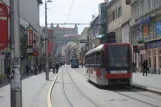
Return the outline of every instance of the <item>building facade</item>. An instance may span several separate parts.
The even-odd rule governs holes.
[[[87,27],[85,28],[84,29],[81,34],[79,38],[77,43],[76,50],[77,58],[78,58],[80,63],[84,62],[84,58],[86,51],[86,50],[82,48],[86,45],[84,44],[87,44],[88,40],[87,36],[88,36],[87,30],[88,32],[89,27]]]
[[[132,9],[131,12],[132,10],[131,23],[130,21],[131,27],[131,34],[130,32],[131,38],[131,43],[138,46],[138,51],[134,53],[133,58],[134,62],[136,62],[138,68],[142,68],[142,64],[144,60],[148,60],[148,64],[151,73],[155,73],[159,74],[161,71],[161,50],[160,39],[161,35],[160,31],[161,19],[161,1],[159,0],[131,0],[131,4],[130,4]]]
[[[55,45],[53,46],[54,50],[53,48],[54,54],[56,54],[57,47],[68,43],[70,41],[78,40],[77,39],[77,37],[67,36],[64,35],[74,34],[78,35],[78,28],[76,24],[74,27],[75,28],[61,27],[58,25],[55,27],[53,27],[53,37],[55,41]]]
[[[124,32],[127,27],[122,29],[122,25],[127,22],[130,18],[131,14],[131,6],[127,5],[126,6],[126,1],[124,0],[112,0],[109,4],[107,8],[108,16],[108,33],[113,32],[115,32],[116,38],[116,42],[120,43],[125,40],[122,40],[122,38],[123,38],[125,34],[123,32],[123,37],[122,35],[122,31]]]
[[[30,48],[35,49],[37,49],[39,52],[40,34],[39,17],[39,5],[42,4],[42,0],[21,0],[19,1],[20,5],[19,4],[20,8],[20,37],[21,47],[20,45],[21,51],[21,71],[22,73],[25,72],[25,66],[27,62],[27,52],[29,36],[29,30],[31,31],[32,29],[32,47]],[[5,74],[7,69],[5,68],[8,66],[10,66],[10,45],[8,45],[8,47],[6,49],[2,50],[0,50],[0,55],[2,58],[1,63],[7,63],[4,65],[0,66],[0,67],[5,69],[4,72],[1,73],[1,70],[0,73],[1,74]],[[9,9],[9,0],[2,0],[2,3],[6,4],[7,7],[8,5],[8,11]],[[8,39],[11,40],[9,39],[13,40],[13,38],[10,38],[10,34]],[[10,30],[8,27],[8,32],[10,32]],[[31,59],[30,57],[29,59]]]

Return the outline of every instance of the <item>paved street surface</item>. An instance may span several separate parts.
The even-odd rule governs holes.
[[[23,80],[22,81],[23,99],[23,107],[47,107],[47,96],[49,88],[51,85],[55,77],[55,73],[54,76],[52,72],[50,72],[50,81],[46,81],[45,77],[45,73],[37,74],[39,75],[32,76]],[[0,107],[10,107],[10,85],[6,85],[6,86],[0,88]]]
[[[105,88],[101,89],[92,84],[88,82],[84,75],[85,69],[83,68],[79,68],[71,69],[70,66],[63,66],[59,71],[59,75],[55,84],[52,91],[51,97],[52,107],[161,107],[161,97],[160,95],[145,91],[134,88],[130,88],[126,87],[122,88],[118,87],[119,88]]]

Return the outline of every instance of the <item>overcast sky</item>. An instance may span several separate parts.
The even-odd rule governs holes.
[[[68,19],[67,23],[90,23],[92,19],[92,14],[94,14],[98,15],[98,4],[104,2],[104,0],[74,0],[73,6]],[[57,23],[62,23],[66,22],[69,11],[73,0],[53,0],[53,2],[47,4],[48,8],[48,23],[52,23],[50,22]],[[44,1],[46,0],[43,0],[43,5],[40,6],[40,25],[43,26],[45,25],[45,8]],[[85,26],[78,26],[79,30],[79,34],[80,34]]]

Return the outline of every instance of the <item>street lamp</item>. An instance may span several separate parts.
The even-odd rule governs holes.
[[[46,55],[46,67],[45,65],[46,70],[45,68],[46,74],[46,80],[49,80],[49,76],[48,63],[48,37],[47,24],[47,3],[50,3],[54,1],[49,0],[47,1],[45,0],[45,33],[46,37],[45,35],[46,39],[44,40],[46,40],[45,44],[46,42],[46,49],[45,47]]]

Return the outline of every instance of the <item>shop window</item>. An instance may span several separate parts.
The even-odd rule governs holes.
[[[156,53],[156,49],[153,49],[153,54],[155,57]]]
[[[118,9],[118,17],[122,16],[122,8],[120,6]]]
[[[147,52],[149,57],[151,56],[151,50],[147,50],[149,51]]]
[[[115,20],[115,10],[113,13],[113,20]]]
[[[96,53],[96,64],[100,64],[101,63],[100,54],[101,53]]]

